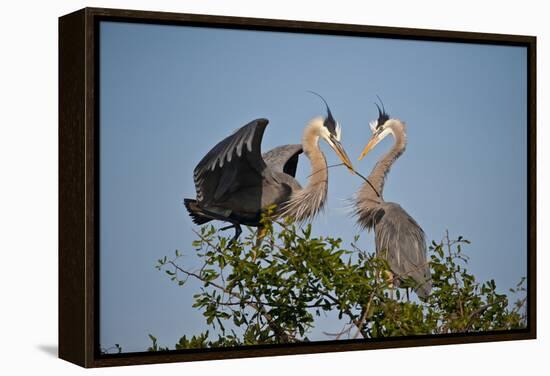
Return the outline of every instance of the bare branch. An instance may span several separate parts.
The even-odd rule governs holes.
[[[278,337],[280,337],[283,341],[287,342],[293,337],[287,333],[284,329],[277,325],[271,316],[260,303],[249,301],[243,300],[241,295],[235,292],[230,290],[223,286],[211,281],[207,281],[199,275],[195,273],[186,270],[182,268],[171,260],[167,263],[171,265],[176,269],[186,275],[191,276],[203,282],[207,283],[220,290],[238,299],[247,305],[255,310],[265,318],[268,323],[270,327]]]

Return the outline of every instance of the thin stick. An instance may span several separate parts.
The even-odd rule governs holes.
[[[364,181],[368,183],[372,190],[374,191],[378,198],[380,198],[380,194],[378,192],[369,180],[361,174],[354,169],[353,168],[353,172],[358,176],[361,177]]]
[[[378,192],[369,180],[360,173],[354,169],[352,169],[353,173],[360,177],[361,178],[366,182],[367,182],[373,191],[374,191],[378,198],[380,198],[380,194]],[[330,165],[325,168],[326,169],[321,169],[314,172],[307,176],[307,178],[311,177],[311,176],[324,170],[329,168],[341,166],[346,165],[343,163],[338,163],[340,164]]]
[[[306,177],[308,178],[320,172],[333,167],[336,167],[344,165],[344,163],[338,163],[340,164],[330,165],[325,168],[320,169],[314,172],[313,172],[309,175]]]

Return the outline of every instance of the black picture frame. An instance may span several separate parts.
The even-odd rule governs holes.
[[[172,13],[113,9],[86,8],[59,18],[59,357],[84,367],[94,367],[282,355],[467,343],[531,339],[536,338],[536,37],[525,36],[343,24]],[[306,33],[469,43],[523,46],[528,49],[527,80],[527,114],[528,163],[527,194],[528,204],[527,269],[527,309],[528,325],[526,329],[506,332],[490,332],[431,336],[390,338],[373,341],[359,340],[347,340],[238,348],[225,348],[143,353],[100,354],[98,339],[99,276],[97,271],[99,254],[99,188],[98,156],[99,152],[99,99],[99,40],[98,36],[99,22],[107,20],[141,23],[202,26],[215,28],[282,31],[293,33]]]

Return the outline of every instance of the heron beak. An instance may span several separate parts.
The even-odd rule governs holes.
[[[358,160],[362,160],[363,157],[375,147],[380,140],[380,138],[376,135],[371,138],[359,157]]]
[[[352,172],[354,172],[354,169],[352,164],[348,156],[340,142],[335,140],[332,140],[333,148],[334,150],[338,156],[342,161],[347,168]]]

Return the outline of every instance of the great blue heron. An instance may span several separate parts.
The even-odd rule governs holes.
[[[268,207],[276,205],[276,214],[290,217],[299,222],[314,217],[325,204],[328,184],[327,162],[319,146],[319,139],[325,140],[347,167],[353,172],[352,165],[340,142],[341,136],[341,127],[334,118],[326,101],[322,98],[326,106],[327,116],[313,118],[305,128],[301,144],[279,146],[261,155],[261,143],[264,131],[268,123],[268,119],[257,119],[245,125],[213,147],[199,163],[194,170],[194,181],[197,195],[195,199],[184,199],[184,203],[194,223],[201,225],[212,220],[219,220],[231,223],[227,228],[235,227],[235,235],[232,241],[236,240],[242,232],[241,225],[260,227],[261,214]],[[303,152],[310,159],[312,171],[307,186],[302,188],[295,178],[298,156]]]
[[[376,252],[387,260],[393,275],[394,285],[398,286],[403,280],[412,280],[414,285],[412,286],[418,296],[423,299],[431,293],[431,276],[426,253],[426,245],[424,232],[418,224],[399,204],[385,201],[382,197],[385,179],[392,165],[404,152],[407,141],[405,124],[398,119],[390,118],[382,103],[382,109],[377,105],[379,117],[369,124],[373,134],[360,156],[359,161],[382,140],[390,134],[394,137],[393,147],[376,164],[366,181],[361,187],[355,198],[354,209],[359,225],[369,230],[374,229],[375,235]]]

